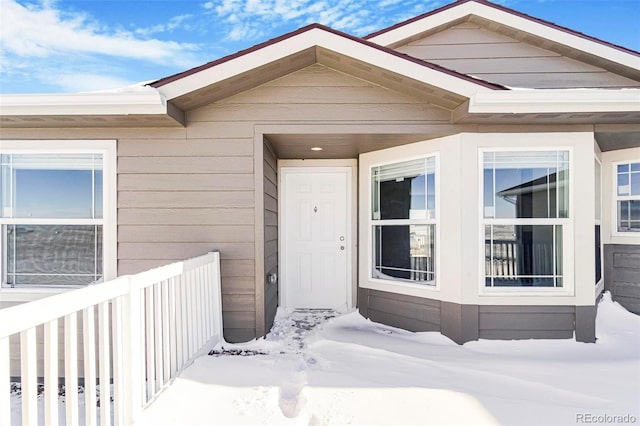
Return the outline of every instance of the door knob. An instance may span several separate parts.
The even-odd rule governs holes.
[[[345,250],[345,246],[340,246],[340,250]]]

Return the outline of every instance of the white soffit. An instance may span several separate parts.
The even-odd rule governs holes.
[[[640,89],[607,90],[603,89],[538,89],[534,90],[482,91],[470,96],[468,112],[473,113],[571,113],[594,112],[640,112]]]
[[[318,28],[313,28],[309,30],[221,63],[159,86],[158,90],[169,100],[185,95],[206,86],[211,85],[264,65],[313,47],[322,47],[342,55],[356,59],[454,93],[467,97],[479,90],[491,90],[480,83],[476,83],[446,72],[437,70],[355,40]]]
[[[550,26],[491,6],[473,1],[468,1],[433,14],[374,36],[366,40],[385,46],[394,46],[410,38],[469,15],[474,15],[562,44],[606,59],[636,69],[640,69],[640,57],[623,51]]]
[[[7,116],[88,115],[121,115],[144,114],[167,114],[167,104],[164,98],[156,89],[148,87],[130,91],[96,92],[90,93],[60,94],[10,94],[0,95],[0,115]]]

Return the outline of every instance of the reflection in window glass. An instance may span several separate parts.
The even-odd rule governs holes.
[[[418,159],[373,167],[371,171],[372,197],[372,258],[373,256],[372,278],[393,281],[401,281],[435,286],[436,196],[435,156]]]
[[[402,219],[430,219],[435,218],[435,158],[431,158],[414,160],[391,164],[372,168],[372,219],[377,220]]]
[[[87,284],[98,281],[102,275],[102,227],[91,225],[6,225],[4,232],[7,243],[6,273],[7,277],[7,284],[12,286],[31,285],[50,285],[54,286]]]
[[[486,286],[493,287],[562,287],[562,226],[558,225],[485,225],[485,266]]]
[[[95,153],[30,153],[26,154],[0,154],[0,187],[1,191],[0,230],[1,277],[3,285],[16,286],[42,285],[51,286],[86,285],[102,279],[103,267],[102,229],[104,224],[103,211],[103,155]]]
[[[628,163],[618,164],[616,168],[616,192],[617,198],[616,202],[617,208],[617,232],[640,232],[640,162]]]
[[[12,155],[2,155],[2,217],[23,218],[102,218],[102,156],[94,154],[14,154]]]
[[[567,151],[533,151],[531,152],[486,152],[483,159],[484,211],[484,217],[489,218],[568,218],[568,184],[569,176],[568,172],[569,156]]]
[[[618,232],[640,232],[640,200],[627,200],[618,202]]]
[[[374,263],[373,278],[397,279],[415,282],[433,281],[435,277],[435,225],[390,225],[386,226],[374,226]]]

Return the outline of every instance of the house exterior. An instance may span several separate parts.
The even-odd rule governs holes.
[[[221,254],[224,331],[227,341],[247,341],[269,332],[277,307],[356,309],[369,319],[415,331],[439,331],[460,344],[475,339],[564,338],[594,342],[597,300],[605,288],[632,312],[640,313],[640,54],[482,0],[462,0],[360,39],[320,25],[311,25],[237,53],[144,86],[117,92],[47,95],[4,95],[0,97],[2,215],[0,300],[27,300],[67,288],[134,273],[217,249]]]

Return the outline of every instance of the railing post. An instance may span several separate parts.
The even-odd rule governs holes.
[[[214,316],[215,332],[220,342],[224,342],[223,331],[222,302],[221,289],[221,281],[220,258],[220,252],[209,252],[214,254],[214,260],[211,269],[212,273],[213,295],[213,308]]]
[[[141,329],[143,323],[143,319],[141,309],[141,289],[138,287],[133,279],[129,276],[129,293],[123,297],[123,319],[122,323],[123,331],[124,350],[122,354],[125,386],[124,387],[124,422],[126,425],[133,424],[142,412],[143,403],[142,386],[142,361],[143,343]]]

